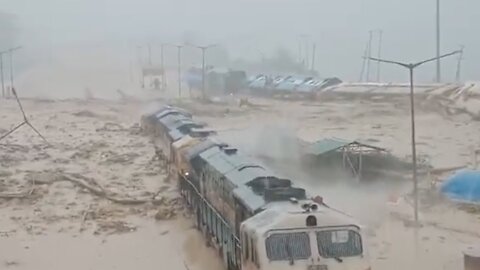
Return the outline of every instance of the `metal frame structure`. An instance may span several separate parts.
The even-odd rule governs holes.
[[[409,70],[410,84],[410,93],[411,127],[411,138],[412,156],[413,170],[412,174],[414,187],[413,186],[414,194],[414,215],[415,223],[418,224],[418,190],[417,167],[416,145],[415,138],[415,120],[414,97],[414,69],[427,63],[432,62],[436,60],[439,68],[440,59],[451,56],[462,52],[459,50],[455,51],[439,56],[414,63],[406,63],[370,57],[368,58],[371,60],[385,63],[398,65],[405,68]],[[438,68],[438,75],[440,74]],[[436,79],[440,79],[439,77]]]

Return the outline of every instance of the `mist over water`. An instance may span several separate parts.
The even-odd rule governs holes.
[[[220,134],[221,138],[240,149],[271,169],[280,176],[284,176],[293,181],[295,186],[305,188],[309,196],[322,196],[327,204],[357,218],[362,224],[372,227],[379,225],[386,217],[388,213],[388,202],[391,196],[397,196],[409,188],[409,182],[394,182],[388,179],[378,179],[371,182],[359,183],[345,173],[339,173],[333,177],[330,171],[323,173],[318,170],[308,171],[301,165],[301,148],[293,125],[288,123],[271,123],[263,126],[253,124],[253,127],[244,130],[232,132],[224,132]]]
[[[137,46],[143,46],[143,57],[146,57],[146,44],[151,42],[154,61],[159,62],[159,43],[182,43],[186,41],[205,45],[217,43],[228,52],[228,59],[260,60],[275,54],[278,48],[286,48],[295,59],[305,59],[312,54],[312,43],[316,43],[316,68],[322,76],[336,76],[348,81],[358,81],[369,30],[382,29],[384,33],[382,51],[383,57],[395,60],[414,61],[435,56],[435,1],[418,1],[414,0],[396,1],[368,0],[364,1],[348,0],[325,3],[311,0],[294,1],[248,0],[229,1],[209,0],[198,1],[150,0],[103,0],[99,1],[87,0],[49,0],[41,1],[21,0],[17,1],[0,0],[0,11],[16,16],[15,24],[17,33],[14,40],[0,46],[5,47],[16,44],[24,46],[23,53],[17,57],[19,71],[28,69],[32,63],[48,61],[52,57],[60,57],[62,49],[81,44],[80,50],[70,50],[71,54],[82,55],[82,51],[99,43],[109,44],[112,48],[120,45],[129,49],[123,53],[118,52],[118,56],[129,58],[119,66],[127,67],[129,60],[138,60]],[[442,52],[448,52],[458,49],[460,45],[466,45],[465,58],[462,69],[464,79],[480,80],[477,70],[480,54],[475,48],[480,47],[480,40],[474,33],[479,33],[479,24],[474,23],[478,17],[476,12],[480,7],[478,1],[472,0],[457,1],[442,0]],[[406,81],[408,76],[397,67],[383,65],[381,74],[385,81]],[[457,60],[453,57],[443,60],[443,76],[446,81],[454,80]],[[432,64],[418,70],[416,76],[419,81],[432,82],[436,67]],[[167,64],[175,64],[176,48],[166,48]],[[199,56],[194,60],[183,62],[189,65],[194,63],[199,64],[201,60]],[[377,41],[374,41],[374,55],[377,51]],[[91,63],[99,63],[93,59],[84,59]]]

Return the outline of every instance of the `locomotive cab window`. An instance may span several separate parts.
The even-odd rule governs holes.
[[[311,257],[310,238],[306,232],[295,232],[291,233],[278,233],[270,235],[265,241],[266,247],[267,256],[270,261],[290,261],[307,259]]]
[[[360,234],[356,231],[345,229],[340,229],[336,230],[332,230],[322,231],[316,233],[317,239],[317,245],[320,255],[325,258],[346,257],[360,256],[363,252],[362,244],[362,240]]]

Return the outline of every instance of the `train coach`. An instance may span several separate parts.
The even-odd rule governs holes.
[[[142,129],[151,135],[155,146],[161,150],[161,154],[168,162],[173,161],[174,158],[172,150],[172,144],[188,135],[198,137],[205,137],[215,133],[213,130],[206,128],[206,124],[193,120],[191,114],[180,108],[169,106],[167,105],[156,111],[155,113],[148,115],[142,117]]]
[[[172,133],[171,125],[157,130],[156,134],[165,146],[170,143],[171,160],[173,169],[178,178],[180,190],[187,204],[195,215],[196,226],[203,234],[207,242],[219,251],[228,270],[293,269],[324,270],[333,269],[352,269],[365,270],[370,269],[366,241],[362,227],[352,218],[324,204],[322,200],[308,198],[305,190],[293,186],[292,181],[279,176],[264,166],[225,143],[210,135],[196,136],[194,128],[186,129],[178,140],[173,140],[165,133]],[[189,122],[178,113],[178,121]],[[158,125],[164,125],[165,121],[159,121]]]
[[[141,128],[147,133],[153,134],[153,130],[159,119],[169,115],[182,115],[186,117],[192,118],[192,115],[187,111],[183,109],[169,105],[164,105],[159,108],[153,112],[148,114],[142,115],[141,120]]]

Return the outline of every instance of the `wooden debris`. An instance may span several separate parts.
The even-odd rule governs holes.
[[[90,193],[94,195],[99,197],[104,198],[114,203],[124,205],[139,205],[147,203],[157,204],[162,204],[164,200],[163,198],[159,198],[151,197],[143,199],[132,198],[128,198],[124,195],[120,195],[106,190],[94,179],[85,177],[79,174],[65,173],[56,173],[51,182],[47,183],[50,184],[56,182],[67,181],[72,183],[76,186],[86,190]],[[15,193],[10,193],[0,194],[0,199],[4,199],[23,198],[29,197],[33,194],[35,187],[35,181],[32,177],[32,183],[29,189],[23,192]]]
[[[29,188],[26,190],[21,192],[13,193],[6,193],[0,194],[0,199],[8,199],[21,198],[25,198],[30,196],[34,193],[35,187],[35,180],[32,178],[31,184]]]

